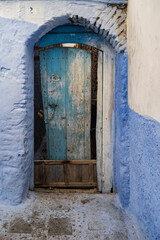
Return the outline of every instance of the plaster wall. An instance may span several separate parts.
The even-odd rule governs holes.
[[[0,85],[1,97],[0,106],[1,110],[0,117],[0,134],[1,132],[0,145],[0,201],[11,204],[17,204],[21,202],[26,195],[29,188],[33,188],[33,176],[31,176],[33,172],[33,143],[34,139],[33,134],[33,67],[33,47],[38,40],[50,30],[57,26],[72,22],[92,29],[103,37],[103,41],[107,41],[118,52],[126,49],[126,22],[125,24],[126,14],[121,10],[107,5],[103,2],[91,1],[90,2],[84,1],[34,1],[6,2],[0,2],[0,53],[1,57],[0,62]],[[111,154],[107,153],[108,158],[111,158]],[[107,142],[107,146],[111,148],[110,143]],[[110,129],[111,123],[107,122]],[[108,117],[105,115],[106,121],[108,121]],[[110,92],[107,96],[111,96]]]
[[[130,109],[129,112],[129,152],[130,183],[130,195],[129,206],[128,211],[132,216],[135,222],[137,229],[139,229],[139,239],[156,240],[160,239],[160,204],[159,206],[160,198],[160,187],[159,189],[160,181],[160,124],[156,121],[146,117],[141,116]]]
[[[114,95],[115,93],[114,110],[114,126],[115,124],[114,131],[114,165],[113,163],[114,169],[114,187],[118,193],[123,207],[128,207],[130,198],[130,179],[129,156],[129,128],[128,115],[129,111],[128,102],[128,57],[123,53],[119,53],[116,58],[115,85],[115,90]]]
[[[160,239],[160,208],[159,204],[160,200],[160,149],[160,118],[159,109],[160,105],[159,96],[160,83],[159,79],[160,73],[160,69],[159,65],[160,59],[160,30],[159,26],[160,18],[159,12],[160,8],[160,2],[156,0],[151,1],[147,0],[130,0],[128,8],[128,42],[129,64],[129,98],[128,125],[129,162],[130,176],[130,197],[128,210],[135,220],[135,224],[139,230],[139,239],[156,240]]]
[[[160,0],[130,0],[128,4],[128,14],[127,16],[128,20],[127,24],[128,32],[128,42],[129,64],[129,104],[131,109],[142,115],[150,116],[160,122],[160,113],[156,110],[160,108],[159,94],[160,84],[159,78],[160,74],[160,69],[159,65],[160,61],[160,27],[159,29],[160,15],[159,13],[160,9]]]

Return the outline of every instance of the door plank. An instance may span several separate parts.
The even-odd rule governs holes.
[[[65,68],[66,52],[64,48],[54,48],[52,49],[46,50],[47,60],[46,65],[47,63],[47,72],[49,77],[48,80],[48,108],[49,130],[49,139],[48,137],[49,145],[49,153],[50,159],[66,159],[66,128],[65,109]]]
[[[84,159],[91,159],[91,143],[90,139],[91,121],[91,55],[87,52],[83,51],[84,53],[84,90],[85,94],[84,99],[84,117],[85,127],[84,125],[85,131],[84,148]]]
[[[49,134],[48,127],[48,96],[47,92],[48,86],[48,78],[46,66],[46,55],[45,51],[40,51],[40,62],[41,78],[41,83],[42,99],[43,105],[44,119],[46,131],[46,136],[50,135]],[[47,143],[47,158],[49,158],[49,151],[48,140]]]
[[[101,193],[102,187],[102,168],[103,168],[102,164],[103,154],[102,156],[103,148],[103,81],[102,83],[103,75],[103,54],[101,51],[98,51],[98,63],[97,76],[98,80],[97,99],[97,115],[96,134],[96,144],[97,150],[96,148],[97,156],[97,167],[98,185],[99,190]]]
[[[83,51],[79,49],[68,48],[68,60],[66,63],[66,102],[67,124],[67,158],[68,160],[77,159],[84,159],[84,130],[85,132],[84,125],[84,60]]]

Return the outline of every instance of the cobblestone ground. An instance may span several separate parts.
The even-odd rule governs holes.
[[[0,205],[0,240],[32,239],[37,240],[54,239],[61,240],[65,239],[86,240],[92,240],[96,239],[105,240],[136,240],[138,239],[131,221],[124,211],[119,205],[116,194],[100,194],[96,193],[92,194],[84,193],[58,193],[36,192],[30,192],[25,202],[18,206],[10,207]]]

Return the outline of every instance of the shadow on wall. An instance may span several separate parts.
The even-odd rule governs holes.
[[[123,207],[127,207],[129,205],[130,191],[130,180],[129,157],[129,130],[128,115],[129,111],[128,102],[128,56],[122,52],[118,54],[117,53],[115,71],[115,92],[114,115],[114,120],[115,118],[114,124],[115,128],[114,133],[114,187],[117,191],[119,195],[121,203]]]

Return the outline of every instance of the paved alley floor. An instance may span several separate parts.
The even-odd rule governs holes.
[[[101,240],[138,240],[130,218],[126,214],[122,208],[121,210],[116,194],[101,194],[95,193],[91,194],[85,193],[58,193],[36,192],[30,192],[25,202],[21,205],[9,207],[0,205],[0,240],[32,239],[37,240],[55,239],[60,240],[66,239],[85,240],[92,240],[96,239]]]

